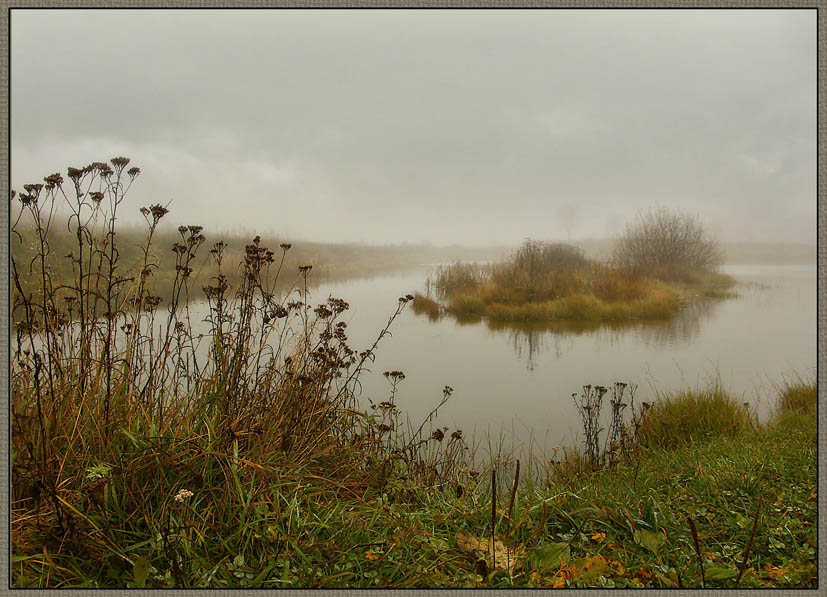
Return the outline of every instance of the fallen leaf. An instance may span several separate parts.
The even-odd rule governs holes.
[[[625,568],[622,563],[617,560],[607,558],[607,564],[610,571],[612,575],[617,576],[623,576],[625,573]]]
[[[556,577],[556,579],[552,586],[554,588],[565,588],[566,586],[566,581],[565,577],[561,576],[560,577]]]
[[[718,567],[710,567],[705,570],[705,578],[708,580],[728,580],[736,577],[738,574],[735,569]]]
[[[464,531],[457,531],[457,547],[463,552],[471,554],[484,560],[490,569],[498,568],[512,573],[520,567],[525,554],[523,546],[519,544],[511,546],[507,546],[502,535],[496,535],[492,543],[491,538],[482,539]]]
[[[602,541],[606,539],[606,533],[602,532],[597,532],[591,535],[591,539],[597,541]]]
[[[654,576],[653,574],[649,572],[645,569],[642,568],[638,570],[638,575],[644,579],[646,580],[650,580],[655,577]]]
[[[570,549],[568,543],[546,543],[535,550],[530,559],[530,563],[532,567],[540,570],[549,569],[558,569],[563,566],[567,565],[570,559]]]
[[[647,549],[653,553],[657,554],[660,548],[666,541],[665,537],[661,534],[643,529],[635,530],[633,535],[635,543]]]
[[[599,555],[583,558],[576,560],[573,567],[576,571],[571,580],[588,580],[604,574],[609,568],[606,558]]]
[[[148,575],[149,571],[150,555],[148,554],[141,557],[136,560],[133,565],[133,576],[136,588],[144,588]]]

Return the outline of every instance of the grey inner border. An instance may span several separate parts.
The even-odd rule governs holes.
[[[628,0],[558,0],[554,1],[530,0],[444,0],[440,1],[368,0],[327,1],[323,0],[286,0],[279,2],[252,0],[233,2],[217,0],[124,0],[116,3],[110,0],[2,0],[0,16],[0,75],[3,91],[0,97],[0,131],[5,142],[0,149],[0,177],[5,198],[10,193],[9,78],[9,8],[105,8],[120,7],[191,8],[241,7],[256,8],[499,8],[739,8],[819,8],[819,1],[774,0],[712,0],[705,2],[698,0]],[[820,277],[827,259],[827,244],[823,243],[827,222],[826,181],[827,167],[827,59],[827,7],[822,6],[818,13],[818,194],[818,231],[818,341],[817,378],[819,390],[818,430],[827,428],[827,410],[821,407],[827,372],[821,361],[827,318],[824,311],[827,289]],[[7,207],[0,211],[0,227],[4,240],[0,245],[0,331],[0,385],[5,391],[0,392],[3,422],[0,428],[0,444],[8,450],[0,472],[0,484],[6,496],[10,496],[9,375],[10,359],[9,332],[9,261],[9,212]],[[818,441],[818,494],[819,516],[818,528],[819,590],[772,590],[773,595],[821,594],[827,573],[827,531],[827,478],[824,460],[827,453],[827,434],[820,431]],[[0,510],[0,526],[5,534],[5,540],[0,545],[0,594],[31,595],[46,594],[45,590],[10,590],[10,504]],[[399,595],[416,593],[420,590],[386,590],[282,589],[279,594],[346,593],[357,595],[380,594]],[[170,590],[152,590],[155,595],[172,597],[188,594],[240,594],[238,590]],[[568,590],[566,594],[613,595],[636,594],[642,592],[628,589],[590,589],[586,590]],[[702,591],[747,597],[761,590],[737,589]],[[433,589],[426,592],[437,595],[475,594],[476,590],[452,589]],[[490,595],[540,592],[544,590],[494,590],[485,591]],[[658,595],[687,594],[687,590],[648,590],[647,594]],[[126,595],[137,591],[124,589],[107,591],[96,590],[94,594]],[[78,595],[78,591],[51,590],[48,594],[67,594]],[[270,594],[269,590],[247,590],[243,593]]]

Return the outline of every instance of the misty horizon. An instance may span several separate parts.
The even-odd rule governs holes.
[[[140,222],[139,206],[169,202],[171,223],[200,224],[213,231],[238,230],[315,242],[484,246],[516,246],[526,237],[563,242],[617,237],[642,211],[667,206],[699,217],[722,243],[816,244],[816,14],[814,10],[672,10],[390,11],[30,10],[11,10],[11,180],[13,189],[69,167],[123,155],[143,170],[122,210],[125,223]]]

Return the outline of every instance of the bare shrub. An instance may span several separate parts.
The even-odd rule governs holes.
[[[665,208],[661,208],[641,215],[637,222],[627,227],[614,252],[614,261],[621,267],[651,271],[660,268],[695,268],[705,270],[716,270],[723,262],[723,255],[716,240],[710,236],[698,217]]]

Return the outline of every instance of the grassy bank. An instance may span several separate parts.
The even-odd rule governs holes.
[[[207,250],[201,227],[184,227],[179,234],[169,310],[159,309],[153,241],[167,210],[158,204],[145,209],[149,227],[137,276],[127,275],[114,213],[139,171],[125,157],[68,171],[69,184],[57,173],[13,196],[38,225],[33,258],[12,251],[12,281],[19,290],[28,275],[35,290],[17,292],[13,309],[19,319],[11,343],[10,404],[12,586],[19,587],[195,587],[665,585],[680,571],[679,583],[696,587],[702,562],[707,574],[701,582],[732,582],[732,563],[750,547],[742,586],[807,586],[813,583],[815,456],[815,385],[804,383],[784,390],[775,422],[759,427],[720,390],[658,399],[667,405],[644,409],[659,425],[638,417],[632,400],[632,427],[623,420],[616,383],[608,442],[599,453],[600,419],[584,415],[588,460],[570,453],[564,461],[542,462],[548,475],[519,485],[507,462],[474,472],[461,429],[434,428],[433,416],[454,391],[448,385],[420,426],[405,425],[394,398],[405,373],[387,370],[388,399],[368,406],[360,401],[360,380],[396,319],[415,298],[407,294],[390,306],[388,322],[369,346],[351,348],[345,318],[350,304],[334,297],[312,305],[303,285],[309,266],[285,274],[288,245],[271,249],[258,238],[245,246],[237,277],[225,276],[227,244],[218,241]],[[63,197],[63,185],[76,187],[78,212],[97,216],[75,221],[78,246],[69,278],[59,278],[51,267],[46,216]],[[200,289],[207,301],[206,333],[194,333],[186,307]],[[688,416],[691,427],[675,426],[677,412],[723,413],[740,424],[706,428],[716,417]],[[596,413],[607,388],[584,386],[582,413]],[[685,523],[691,516],[704,550],[695,570]],[[196,285],[192,273],[204,250],[216,273]],[[669,433],[694,443],[665,446],[653,440]],[[754,534],[749,522],[760,495],[764,503]],[[493,531],[499,536],[489,557],[485,541]],[[281,275],[300,282],[282,289]]]
[[[760,427],[743,411],[740,425],[713,429],[702,423],[676,443],[642,449],[634,458],[610,470],[592,471],[563,467],[546,479],[521,483],[512,501],[510,474],[497,485],[495,564],[485,553],[492,522],[491,483],[487,471],[479,475],[466,471],[437,483],[418,483],[401,474],[358,487],[325,482],[309,469],[285,468],[253,481],[251,463],[237,468],[240,477],[220,502],[216,490],[177,478],[194,493],[177,501],[171,494],[160,500],[151,520],[142,520],[146,512],[119,512],[115,496],[96,506],[79,499],[74,504],[87,520],[90,541],[82,552],[71,543],[44,542],[35,532],[34,513],[16,514],[13,570],[16,586],[108,586],[365,587],[734,587],[766,587],[816,587],[817,462],[816,457],[815,384],[783,390],[779,410],[770,423]],[[657,417],[671,409],[716,408],[724,398],[718,389],[671,396]],[[695,526],[697,546],[689,523]]]

